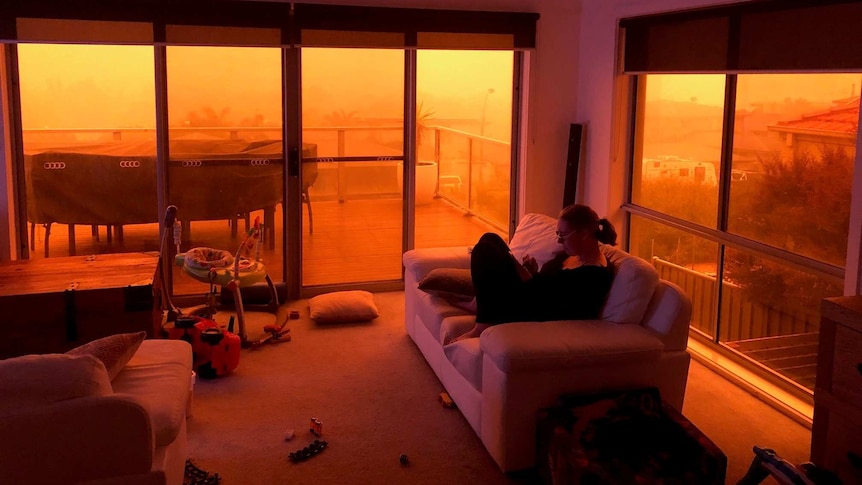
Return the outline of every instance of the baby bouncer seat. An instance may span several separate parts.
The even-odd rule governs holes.
[[[273,343],[289,341],[286,315],[280,315],[278,297],[275,286],[260,258],[260,244],[263,230],[259,217],[254,221],[254,225],[248,229],[235,254],[220,248],[197,247],[184,252],[180,251],[182,224],[176,217],[177,211],[176,206],[169,206],[165,218],[165,233],[161,255],[166,258],[165,252],[169,246],[167,242],[171,233],[177,251],[174,260],[175,264],[181,267],[185,274],[196,280],[211,285],[206,304],[187,311],[180,310],[170,301],[170,294],[166,295],[169,312],[168,322],[173,322],[173,330],[168,332],[170,336],[182,335],[189,339],[195,351],[196,358],[201,357],[201,362],[196,362],[196,366],[211,364],[218,360],[219,375],[228,372],[238,364],[239,347],[256,349],[268,342]],[[276,324],[264,326],[264,335],[256,339],[248,339],[241,289],[264,281],[270,296],[268,304],[254,307],[271,313],[276,316]],[[232,294],[237,326],[234,332],[233,317],[226,330],[214,322],[217,309],[215,294],[215,286],[226,289]],[[236,347],[237,356],[219,357],[219,352],[232,352]],[[240,345],[232,345],[236,340]]]

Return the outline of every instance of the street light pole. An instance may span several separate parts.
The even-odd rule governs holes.
[[[495,90],[492,88],[488,88],[484,96],[482,112],[481,119],[480,132],[480,136],[484,136],[485,123],[486,119],[486,111],[488,98],[490,94],[494,94]]]
[[[486,116],[487,103],[489,95],[494,94],[495,90],[492,88],[488,88],[484,96],[482,112],[481,117],[480,132],[480,136],[484,137],[485,128]],[[479,140],[480,146],[480,159],[484,159],[484,140]]]

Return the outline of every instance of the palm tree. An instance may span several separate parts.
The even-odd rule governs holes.
[[[429,122],[434,120],[435,113],[433,109],[425,108],[424,101],[420,101],[417,108],[416,124],[417,128],[416,138],[417,142],[417,147],[423,144],[425,136],[430,129]]]
[[[231,124],[229,117],[230,108],[226,107],[218,112],[211,106],[205,106],[199,110],[190,112],[187,116],[186,126],[201,127],[211,127],[230,126]]]
[[[357,111],[345,112],[342,108],[336,111],[333,111],[329,114],[324,116],[323,121],[324,124],[334,126],[351,126],[359,124],[363,121],[359,118]]]

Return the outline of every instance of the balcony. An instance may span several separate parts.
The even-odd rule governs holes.
[[[307,286],[397,279],[401,278],[402,202],[398,173],[402,127],[398,126],[312,128],[304,129],[303,176],[308,184],[307,203],[303,205],[302,284]],[[67,218],[35,216],[28,211],[31,258],[85,254],[159,250],[159,217],[155,201],[155,130],[104,130],[25,130],[26,162],[50,173],[64,189],[38,192],[32,189],[33,166],[28,166],[28,208],[44,207],[46,200],[76,213]],[[433,143],[420,146],[421,159],[435,162],[433,197],[416,203],[416,247],[472,244],[484,232],[493,231],[506,236],[508,224],[510,144],[444,127],[428,127]],[[208,183],[171,185],[171,178],[193,166],[190,162],[201,162],[195,173],[208,176],[232,163],[235,170],[267,172],[255,178],[268,187],[284,173],[279,128],[241,127],[195,128],[171,128],[172,153],[168,171],[170,202],[176,203],[178,194],[191,201],[210,199],[193,195],[217,190]],[[181,251],[200,246],[231,249],[238,245],[248,225],[258,217],[275,231],[267,231],[261,255],[274,279],[282,279],[283,204],[280,197],[258,201],[264,191],[258,184],[218,182],[218,205],[235,203],[238,209],[211,215],[197,207],[177,203],[185,231]],[[177,155],[175,145],[179,140],[222,147],[205,149],[205,155]],[[175,271],[176,293],[200,293],[205,286]],[[74,164],[91,165],[86,174],[69,179]],[[339,161],[347,155],[362,153],[373,161]],[[120,212],[116,221],[94,216],[107,212]],[[95,146],[101,154],[86,155]],[[135,210],[105,210],[138,206]],[[76,209],[83,200],[91,206]],[[104,167],[119,168],[111,174]],[[368,264],[369,257],[380,264]]]

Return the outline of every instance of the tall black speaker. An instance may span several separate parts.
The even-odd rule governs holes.
[[[585,124],[573,123],[570,127],[568,142],[568,148],[564,189],[563,200],[563,208],[576,202],[577,196],[578,175],[580,168],[580,161],[582,154],[585,129]]]

